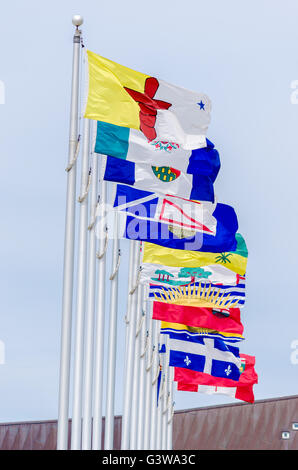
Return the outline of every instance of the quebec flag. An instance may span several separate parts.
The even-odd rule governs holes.
[[[226,344],[222,339],[214,339],[206,337],[189,337],[183,340],[179,334],[170,333],[170,361],[169,366],[178,367],[205,373],[214,377],[228,378],[237,382],[240,377],[241,359],[239,353],[239,348]]]

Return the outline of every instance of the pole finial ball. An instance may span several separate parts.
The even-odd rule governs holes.
[[[83,17],[79,15],[74,15],[72,19],[72,21],[73,25],[77,27],[81,25],[82,25],[83,21]]]

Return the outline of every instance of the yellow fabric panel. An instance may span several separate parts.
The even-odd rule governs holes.
[[[87,51],[88,57],[89,79],[89,86],[87,103],[85,113],[86,118],[102,121],[116,125],[138,129],[140,128],[139,112],[140,110],[139,106],[126,91],[123,87],[125,86],[142,93],[144,92],[145,81],[149,76],[133,70],[102,57],[90,51]]]
[[[230,262],[223,264],[215,260],[221,253],[215,253],[183,250],[168,248],[147,242],[144,245],[144,249],[143,262],[155,264],[159,264],[164,266],[179,267],[198,267],[212,265],[222,265],[240,275],[245,275],[247,263],[247,258],[231,252],[232,256],[228,257]]]
[[[207,328],[195,327],[185,325],[177,323],[173,323],[169,322],[161,321],[161,329],[171,329],[177,331],[182,331],[186,332],[202,334],[202,335],[210,333],[219,333],[224,336],[228,338],[231,337],[239,337],[237,338],[242,339],[244,338],[241,334],[225,332],[219,332],[215,330]]]

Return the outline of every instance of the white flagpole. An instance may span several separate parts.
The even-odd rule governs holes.
[[[168,415],[169,393],[169,336],[165,334],[166,338],[165,339],[166,351],[164,359],[164,366],[165,382],[165,386],[163,398],[162,424],[162,444],[161,449],[166,451],[167,447],[167,439],[168,427],[167,423],[168,419]]]
[[[106,200],[107,184],[103,179],[103,169],[101,172],[100,216],[101,226],[101,230],[99,242],[99,250],[97,254],[98,264],[98,275],[97,298],[96,318],[95,341],[94,377],[94,401],[93,422],[92,445],[92,450],[100,450],[102,447],[102,433],[103,385],[104,363],[105,313],[106,257],[106,253],[108,241],[108,229],[106,225],[103,221],[106,215],[105,208]],[[102,155],[102,167],[103,167],[106,159]]]
[[[152,389],[152,364],[154,351],[153,336],[153,329],[152,310],[153,302],[148,301],[148,317],[149,321],[148,336],[148,345],[146,361],[145,393],[145,405],[144,428],[144,435],[143,450],[149,450],[150,446],[150,439],[151,413]]]
[[[137,290],[137,315],[136,319],[135,342],[135,348],[133,370],[133,376],[132,399],[131,417],[130,436],[130,450],[136,450],[137,448],[138,421],[138,416],[140,404],[139,386],[140,374],[140,358],[141,346],[140,329],[141,323],[143,319],[142,312],[142,290],[140,286]]]
[[[94,334],[95,305],[96,283],[96,237],[94,225],[94,219],[96,211],[98,191],[98,157],[92,149],[92,159],[90,209],[89,238],[88,269],[87,298],[85,329],[84,373],[83,392],[83,409],[82,414],[83,418],[82,429],[82,450],[91,450],[92,405],[93,373]]]
[[[140,352],[139,375],[139,402],[138,423],[137,430],[138,428],[137,439],[137,450],[141,450],[144,449],[144,435],[145,415],[146,393],[145,385],[146,377],[146,353],[148,346],[148,335],[149,333],[147,329],[147,308],[148,286],[144,284],[141,289],[143,295],[142,312],[143,316],[142,317],[143,322],[141,326],[140,335]]]
[[[79,141],[78,132],[78,113],[79,91],[79,72],[81,41],[81,32],[78,28],[83,22],[83,18],[77,15],[73,17],[72,21],[76,29],[74,34],[73,43],[72,87],[71,100],[69,142],[67,189],[65,227],[64,252],[63,285],[62,316],[61,335],[60,370],[59,387],[58,424],[57,443],[57,450],[66,450],[68,445],[69,394],[70,374],[71,342],[72,316],[73,288],[74,254],[75,222],[76,171],[76,166],[75,162],[78,154],[78,145]]]
[[[108,346],[107,377],[106,400],[105,431],[104,449],[112,451],[114,442],[114,411],[115,391],[116,359],[117,333],[117,320],[118,298],[118,272],[120,260],[119,240],[118,231],[118,212],[114,211],[114,231],[113,248],[112,271],[110,279],[111,280],[110,293],[109,334]]]
[[[153,324],[154,330],[154,357],[152,367],[152,389],[151,412],[151,416],[150,439],[150,450],[155,450],[157,442],[156,437],[157,439],[157,384],[158,376],[160,368],[159,347],[159,341],[160,321],[155,319]]]
[[[79,235],[78,263],[77,288],[76,326],[74,344],[74,372],[73,395],[73,404],[71,434],[71,450],[79,450],[81,447],[81,434],[82,412],[82,389],[83,369],[84,347],[84,324],[86,300],[86,278],[87,256],[87,237],[88,215],[88,188],[90,179],[89,170],[89,149],[90,131],[89,133],[90,124],[89,120],[84,119],[83,149],[82,154],[81,183],[81,194],[79,198],[80,206]]]
[[[130,447],[130,434],[131,412],[131,402],[133,383],[133,362],[135,351],[135,338],[136,328],[138,288],[137,284],[138,276],[138,268],[140,264],[140,242],[134,241],[133,246],[134,253],[132,257],[133,261],[132,278],[133,279],[132,286],[133,286],[128,295],[131,295],[129,318],[126,349],[126,371],[124,385],[124,401],[122,423],[122,427],[121,450],[128,450]]]
[[[162,427],[163,405],[163,397],[165,389],[165,374],[164,367],[165,363],[164,358],[165,354],[159,354],[159,359],[161,364],[162,370],[160,385],[159,394],[157,413],[157,420],[156,443],[156,449],[161,451],[162,447]],[[161,348],[164,343],[164,335],[159,334],[159,349]]]
[[[168,418],[167,424],[168,422],[167,441],[167,450],[172,450],[172,444],[173,424],[173,413],[174,403],[173,399],[174,393],[174,369],[173,367],[169,367],[170,385],[170,395],[168,411]]]

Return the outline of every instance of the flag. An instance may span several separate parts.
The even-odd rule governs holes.
[[[143,256],[143,263],[154,264],[171,267],[195,268],[210,265],[224,266],[242,277],[246,271],[248,253],[245,242],[241,234],[237,233],[235,237],[237,242],[237,247],[235,251],[219,253],[182,250],[164,247],[151,243],[144,243]]]
[[[217,252],[219,257],[221,252],[232,251],[236,250],[237,246],[236,234],[238,227],[238,222],[236,214],[232,207],[221,203],[217,203],[212,215],[217,220],[216,235],[196,230],[196,226],[192,228],[185,226],[176,227],[168,216],[167,220],[157,221],[152,220],[152,214],[155,215],[155,206],[160,202],[156,194],[154,199],[153,194],[146,191],[142,191],[122,185],[117,185],[117,191],[114,206],[117,209],[119,205],[121,210],[127,212],[125,228],[123,236],[129,239],[143,241],[150,241],[154,243],[168,248],[192,250],[192,251]],[[179,215],[187,204],[184,200],[179,211]],[[129,204],[129,211],[125,208],[125,204]]]
[[[240,376],[238,380],[231,379],[231,376],[227,377],[216,378],[206,373],[188,369],[184,367],[176,367],[174,373],[174,380],[177,382],[199,385],[204,385],[222,387],[248,387],[258,383],[258,375],[255,370],[255,358],[256,357],[241,353],[240,356],[241,363],[240,368]]]
[[[185,150],[178,143],[161,141],[156,139],[151,141],[147,139],[141,131],[98,121],[94,152],[99,154],[108,155],[120,159],[138,163],[161,167],[171,167],[184,173],[197,174],[205,175],[210,177],[212,182],[214,182],[220,169],[220,160],[218,151],[214,148],[214,144],[208,139],[202,136],[202,142],[199,148],[191,150]]]
[[[104,176],[104,180],[129,185],[138,190],[149,191],[162,194],[169,194],[178,196],[189,199],[203,201],[214,201],[214,193],[213,184],[209,176],[196,174],[187,174],[168,166],[152,166],[146,163],[136,163],[125,160],[119,160],[117,157],[107,156]]]
[[[205,94],[193,92],[170,84],[154,77],[135,71],[98,55],[87,50],[88,59],[89,83],[87,103],[84,117],[91,119],[125,127],[141,130],[148,140],[157,139],[170,142],[176,142],[187,149],[198,148],[202,140],[202,135],[206,134],[210,118],[211,102]]]
[[[244,276],[239,276],[234,272],[221,265],[212,265],[200,267],[174,267],[148,263],[143,263],[141,266],[141,273],[140,282],[144,284],[149,284],[174,286],[180,286],[180,287],[191,284],[202,279],[205,279],[213,283],[221,283],[227,285],[237,285],[240,281],[244,279]]]
[[[217,284],[206,281],[201,281],[179,287],[168,287],[163,285],[149,284],[149,299],[154,299],[161,302],[182,305],[212,308],[222,308],[243,307],[245,300],[245,279],[236,286]]]
[[[224,341],[233,342],[237,342],[242,340],[245,338],[240,334],[238,333],[222,332],[209,328],[195,327],[177,323],[162,321],[161,324],[160,334],[177,335],[175,336],[186,340],[190,337],[195,336],[203,336],[213,338],[218,338]]]
[[[218,378],[228,378],[234,381],[238,381],[240,377],[241,360],[239,354],[239,348],[227,344],[223,341],[219,339],[214,339],[206,337],[192,337],[186,341],[170,335],[170,355],[169,366],[176,367],[198,372]]]
[[[177,391],[185,391],[198,392],[208,394],[221,394],[229,396],[237,399],[243,401],[250,403],[254,403],[254,397],[253,386],[223,387],[203,385],[188,384],[181,382],[177,382]]]
[[[186,306],[153,301],[153,319],[174,323],[178,323],[195,327],[207,328],[218,331],[242,335],[244,329],[241,322],[240,309],[236,308],[223,309]]]
[[[216,235],[217,219],[212,215],[217,205],[210,202],[193,201],[171,195],[164,196],[153,193],[138,191],[127,186],[117,185],[116,197],[114,202],[114,206],[117,211],[121,211],[133,216],[137,215],[138,219],[149,220],[153,222],[159,222],[188,231],[201,232],[214,236]],[[135,199],[137,193],[138,197],[144,193],[146,195],[142,198]]]

